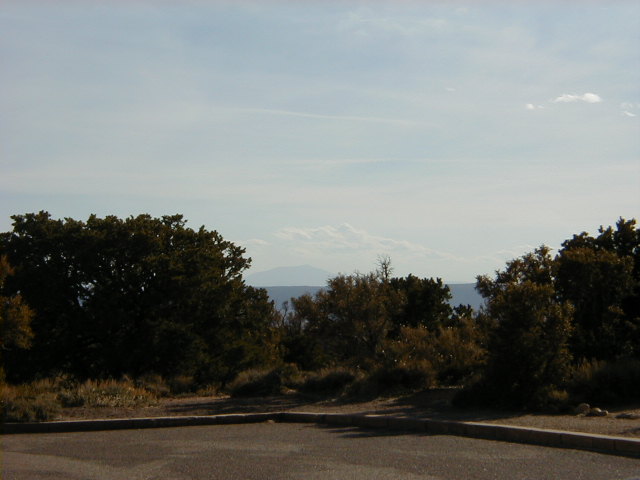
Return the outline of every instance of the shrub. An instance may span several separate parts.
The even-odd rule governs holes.
[[[0,384],[0,405],[2,420],[23,422],[34,421],[46,421],[54,419],[60,412],[63,407],[124,407],[128,408],[151,405],[155,403],[157,398],[156,394],[138,386],[129,379],[125,378],[119,381],[113,380],[88,380],[82,383],[78,383],[68,376],[60,376],[55,378],[39,380],[28,384],[14,386],[5,384]]]
[[[552,387],[546,387],[538,390],[530,402],[530,406],[535,409],[555,413],[568,410],[569,408],[570,398],[568,392],[565,390]]]
[[[129,379],[124,379],[120,381],[112,380],[88,380],[69,389],[59,392],[58,396],[63,405],[67,407],[77,406],[98,407],[136,407],[154,404],[157,400],[156,395],[142,388],[138,387]]]
[[[373,381],[380,387],[381,392],[388,392],[396,390],[417,390],[429,388],[433,385],[436,375],[431,363],[427,361],[422,361],[411,364],[391,367],[383,367],[374,371],[370,378]]]
[[[348,390],[347,394],[351,396],[368,398],[412,392],[427,389],[431,387],[435,384],[436,374],[431,364],[427,361],[422,361],[402,365],[380,367],[364,378],[353,383]]]
[[[252,369],[241,372],[231,383],[228,387],[229,393],[233,397],[263,396],[280,393],[281,389],[281,384],[280,379],[276,372],[272,370],[256,369]]]
[[[620,359],[608,362],[600,361],[583,362],[575,368],[568,387],[573,403],[588,402],[619,403],[629,401],[637,401],[640,397],[640,359]]]
[[[270,370],[260,369],[253,369],[242,372],[234,379],[228,387],[229,392],[232,397],[264,396],[281,394],[285,390],[298,384],[300,380],[300,374],[296,366],[291,364],[286,364]]]
[[[398,340],[389,342],[387,348],[389,359],[403,365],[411,365],[422,362],[430,363],[437,375],[438,385],[460,385],[482,368],[485,361],[486,351],[482,345],[483,335],[481,328],[473,318],[464,318],[458,320],[453,324],[432,331],[423,326],[413,327],[401,327]]]
[[[433,341],[433,351],[434,355],[431,361],[438,376],[438,384],[443,385],[463,385],[478,372],[483,368],[486,361],[487,352],[481,343],[483,335],[477,331],[481,330],[473,319],[463,319],[458,326],[439,329]]]
[[[494,387],[489,385],[485,381],[479,376],[462,390],[458,392],[451,402],[454,406],[463,408],[480,406],[487,408],[508,408],[519,407],[510,402],[508,396],[503,400],[501,400]],[[568,409],[572,398],[566,390],[552,386],[545,386],[537,389],[528,400],[525,407],[535,411],[543,411],[553,413],[564,411]]]
[[[218,386],[214,384],[208,384],[198,388],[196,391],[196,395],[203,396],[217,396],[219,392]]]
[[[567,302],[559,301],[553,285],[553,262],[547,247],[541,247],[533,252],[508,263],[504,271],[496,273],[495,280],[485,276],[478,277],[477,289],[487,300],[487,315],[496,322],[489,336],[487,366],[480,384],[471,391],[479,394],[478,401],[516,408],[536,408],[537,398],[543,398],[547,389],[558,389],[566,382],[570,369],[571,355],[568,348],[568,343],[572,330],[573,307]]]
[[[189,375],[177,375],[171,376],[166,379],[160,375],[156,374],[146,374],[136,379],[135,386],[141,388],[158,397],[167,397],[171,395],[186,395],[194,393],[200,394],[202,387],[198,388],[198,385],[194,377]],[[209,393],[213,387],[210,385],[205,388]]]
[[[143,389],[152,394],[158,397],[168,397],[172,391],[170,387],[161,375],[157,374],[146,374],[136,379],[135,384],[136,387]]]
[[[307,377],[299,386],[298,390],[305,393],[314,394],[333,394],[341,392],[345,387],[353,382],[357,378],[357,374],[353,371],[346,368],[339,367],[331,369],[323,369],[318,372],[311,373]]]
[[[167,382],[171,393],[175,395],[180,395],[194,392],[196,389],[196,383],[193,376],[181,375],[177,375],[169,378]]]
[[[51,391],[51,384],[40,382],[35,382],[32,384],[16,386],[4,385],[0,386],[0,398],[1,416],[3,422],[22,422],[45,421],[54,419],[60,412],[61,406],[56,394]]]

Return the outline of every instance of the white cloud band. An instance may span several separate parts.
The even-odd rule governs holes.
[[[581,95],[569,94],[564,94],[558,97],[553,100],[554,103],[573,103],[577,102],[594,103],[598,103],[602,102],[602,98],[598,95],[594,93],[586,93]]]
[[[455,256],[445,253],[435,251],[424,246],[407,241],[394,239],[373,235],[364,230],[355,228],[347,223],[336,226],[329,225],[311,228],[286,227],[276,232],[275,236],[282,240],[289,241],[308,249],[325,253],[367,252],[372,253],[394,253],[400,255],[413,255],[421,257],[455,259]]]

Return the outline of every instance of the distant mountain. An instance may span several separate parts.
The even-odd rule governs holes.
[[[334,277],[334,273],[307,265],[302,266],[280,267],[247,275],[244,281],[249,285],[257,287],[278,286],[290,286],[295,287],[308,285],[309,286],[322,286],[326,285],[328,279]]]
[[[267,291],[270,299],[274,301],[276,308],[280,309],[285,301],[289,301],[292,298],[296,298],[306,293],[313,295],[317,292],[326,287],[322,286],[263,286]],[[483,298],[476,292],[474,283],[467,284],[450,284],[448,285],[452,294],[452,299],[449,304],[456,306],[460,304],[466,305],[470,305],[477,311],[483,302]]]
[[[462,284],[447,284],[450,290],[452,297],[450,304],[456,306],[460,304],[465,305],[470,305],[474,310],[478,311],[480,307],[484,302],[483,298],[475,289],[475,283],[466,283]]]
[[[277,309],[281,309],[284,302],[289,302],[291,298],[296,298],[308,293],[312,295],[326,287],[323,286],[266,286],[265,288],[271,300],[273,300]]]

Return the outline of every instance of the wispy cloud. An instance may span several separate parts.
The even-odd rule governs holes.
[[[535,251],[535,246],[528,244],[524,244],[513,246],[507,249],[502,249],[488,254],[482,255],[469,259],[469,263],[484,264],[489,264],[498,265],[501,270],[504,264],[509,261],[517,258],[527,253]]]
[[[271,244],[267,241],[262,239],[256,238],[251,238],[253,239],[243,240],[240,243],[244,246],[252,246],[250,247],[257,246],[268,246]]]
[[[383,16],[374,14],[369,8],[362,8],[348,13],[347,13],[339,24],[339,28],[345,31],[349,31],[358,36],[367,36],[375,32],[384,32],[401,36],[412,36],[421,34],[427,32],[441,30],[447,26],[448,22],[442,18],[419,18],[421,19],[395,16]]]
[[[544,109],[545,105],[569,103],[576,103],[580,102],[589,104],[602,103],[603,101],[602,97],[595,93],[588,92],[580,95],[576,94],[563,94],[542,104],[529,103],[525,104],[525,109],[530,111]]]
[[[593,93],[585,93],[581,95],[569,94],[564,94],[558,97],[553,100],[554,103],[573,103],[578,102],[595,103],[599,103],[603,101],[601,97],[597,94]]]
[[[520,245],[505,249],[475,255],[463,256],[436,250],[414,242],[372,234],[367,230],[355,227],[348,223],[313,227],[303,227],[291,226],[282,228],[272,234],[269,241],[254,239],[239,242],[247,247],[253,258],[261,259],[267,248],[277,248],[284,254],[279,262],[272,265],[267,262],[259,261],[260,268],[266,269],[282,264],[309,263],[345,273],[375,268],[375,260],[381,255],[389,255],[397,275],[403,276],[411,273],[421,276],[433,276],[445,278],[449,281],[470,281],[479,273],[490,273],[503,267],[505,262],[535,249],[530,245]]]
[[[636,110],[634,109],[640,108],[640,104],[636,104],[629,102],[624,102],[620,104],[620,108],[622,109],[622,114],[628,117],[637,117],[637,114],[632,112],[631,110]]]
[[[289,116],[316,119],[345,121],[366,122],[392,124],[406,126],[425,126],[425,123],[416,122],[402,119],[371,116],[345,115],[339,115],[323,114],[275,109],[251,108],[238,108],[233,110],[240,112],[263,114],[282,116]]]
[[[294,227],[285,227],[276,232],[275,236],[281,240],[291,242],[306,250],[311,250],[317,253],[332,253],[367,252],[375,254],[397,254],[402,256],[411,255],[422,257],[428,257],[440,259],[457,259],[454,255],[436,251],[424,246],[412,242],[374,235],[363,229],[355,228],[346,222],[337,226],[329,225],[308,228]]]

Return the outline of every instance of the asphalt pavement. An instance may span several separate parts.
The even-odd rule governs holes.
[[[422,479],[437,480],[460,479],[478,480],[495,479],[526,480],[537,479],[640,480],[640,459],[591,452],[424,433],[407,433],[327,425],[264,422],[247,424],[61,433],[2,435],[2,480],[68,479],[73,480],[155,479],[160,480],[187,479],[274,479],[368,479]]]

